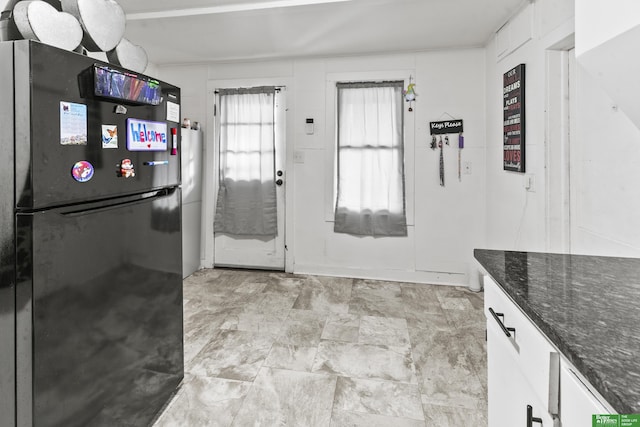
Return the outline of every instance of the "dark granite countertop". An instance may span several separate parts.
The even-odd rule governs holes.
[[[640,259],[610,257],[521,252],[475,249],[474,256],[488,273],[520,307],[546,336],[608,402],[620,414],[640,414]]]

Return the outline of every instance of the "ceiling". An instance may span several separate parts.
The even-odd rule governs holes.
[[[483,46],[497,29],[503,25],[527,0],[182,0],[117,0],[127,14],[126,38],[145,48],[151,62],[160,65],[167,64],[286,58],[353,55],[425,50],[456,49]]]

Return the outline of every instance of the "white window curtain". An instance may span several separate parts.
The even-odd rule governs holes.
[[[337,192],[334,228],[335,232],[369,236],[407,236],[404,181],[403,118],[402,82],[401,82],[361,83],[338,83],[337,130]]]
[[[219,156],[220,168],[219,187],[214,224],[214,231],[233,235],[277,236],[277,219],[275,173],[275,126],[275,87],[256,87],[256,88],[226,89],[219,91],[220,118],[219,143]]]

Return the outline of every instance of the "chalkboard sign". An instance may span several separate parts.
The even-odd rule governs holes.
[[[525,64],[521,64],[503,74],[503,166],[504,170],[525,173]]]
[[[463,120],[450,120],[448,121],[430,122],[430,134],[433,135],[450,134],[463,132]]]

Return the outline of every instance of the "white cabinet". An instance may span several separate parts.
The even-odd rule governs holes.
[[[488,275],[484,277],[485,298],[485,314],[487,318],[488,414],[490,427],[578,427],[591,426],[592,414],[611,414],[615,413],[609,404],[579,375],[574,367],[559,353],[555,347],[494,281]]]
[[[489,427],[528,427],[534,425],[533,420],[540,419],[543,426],[553,426],[553,419],[545,404],[541,402],[529,384],[525,375],[513,354],[515,350],[510,341],[499,327],[489,322],[487,330],[489,404],[488,409]],[[528,416],[532,418],[528,423]]]
[[[182,190],[182,241],[183,263],[183,277],[187,277],[199,268],[201,259],[202,209],[202,167],[203,147],[201,131],[182,128],[181,133],[181,168]]]
[[[601,397],[597,397],[596,392],[592,390],[590,386],[580,379],[574,368],[570,364],[563,360],[561,366],[561,409],[562,427],[579,427],[592,425],[592,414],[609,414],[614,413],[608,405]]]
[[[553,427],[558,413],[558,379],[559,362],[557,352],[504,294],[490,278],[485,278],[485,313],[487,317],[488,385],[488,408],[489,426],[494,427],[529,427],[538,426]]]

